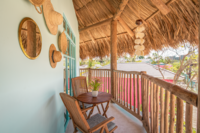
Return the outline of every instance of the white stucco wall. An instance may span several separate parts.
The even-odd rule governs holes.
[[[0,133],[64,133],[64,107],[59,95],[60,92],[63,92],[63,61],[60,62],[55,69],[51,68],[49,61],[49,48],[52,43],[58,48],[58,34],[54,35],[50,34],[46,26],[43,15],[38,14],[32,4],[27,0],[1,0],[0,3],[0,59],[0,67]],[[35,60],[28,59],[23,53],[20,47],[18,39],[18,28],[21,21],[24,17],[29,17],[33,19],[39,27],[42,35],[42,50],[40,56]],[[51,0],[55,10],[63,14],[65,14],[76,36],[77,52],[77,63],[78,65],[79,53],[79,41],[78,24],[74,9],[72,0]],[[59,32],[63,32],[63,26],[59,25]],[[77,68],[77,74],[78,72],[78,66]]]

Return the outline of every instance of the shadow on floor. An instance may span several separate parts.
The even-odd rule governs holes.
[[[119,127],[113,132],[118,133],[146,133],[146,132],[143,126],[142,122],[132,115],[127,112],[116,104],[112,103],[109,108],[107,114],[108,118],[112,116],[116,118],[115,119],[113,122]],[[73,133],[74,130],[73,125],[71,119],[68,125],[65,133]],[[96,106],[93,113],[94,114],[98,113]],[[98,107],[101,109],[101,114],[102,112],[101,106]],[[104,106],[106,106],[105,104]]]

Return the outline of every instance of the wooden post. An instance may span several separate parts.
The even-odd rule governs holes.
[[[200,73],[200,68],[198,65],[198,103],[197,101],[198,105],[197,108],[198,106],[197,115],[197,133],[200,133],[200,125],[199,127],[200,123],[200,84],[199,86],[200,80],[200,75],[199,77]],[[200,44],[199,42],[198,49],[198,64],[200,64]],[[199,26],[199,33],[200,33],[200,24]],[[199,21],[200,19],[200,13],[199,15]],[[200,12],[200,8],[199,6],[199,10]],[[200,34],[199,34],[199,38],[200,38]]]
[[[177,111],[176,126],[176,133],[182,133],[183,131],[183,112],[184,114],[183,109],[183,100],[182,100],[179,98],[177,98]],[[188,115],[187,113],[186,115]]]
[[[174,126],[175,122],[174,124],[175,120],[175,102],[176,98],[175,95],[171,94],[170,101],[171,101],[170,104],[170,121],[169,132],[172,133],[174,132]]]
[[[114,97],[115,96],[114,93],[115,92],[114,89],[115,89],[114,86],[114,78],[115,74],[114,76],[114,71],[112,71],[117,69],[117,22],[116,20],[112,20],[111,23],[111,93]]]
[[[36,57],[37,56],[36,53],[36,25],[31,21],[27,21],[27,54],[31,57]]]
[[[89,83],[91,82],[92,78],[92,72],[90,67],[88,70],[88,89],[90,89]]]
[[[157,102],[155,101],[157,100],[156,97],[157,96],[156,93],[156,84],[154,84],[153,87],[153,95],[154,93],[153,102],[153,133],[157,133],[157,129],[156,128],[157,124],[156,113],[156,108],[157,110],[156,106]]]
[[[169,102],[170,92],[166,90],[165,91],[165,110],[164,114],[165,112],[164,121],[164,133],[168,133],[169,129],[168,128],[169,123],[168,125],[169,121],[168,123],[169,115]]]
[[[160,133],[164,133],[164,88],[160,88]]]
[[[193,109],[193,105],[186,103],[186,113],[185,117],[186,127],[186,133],[192,133],[192,123]]]

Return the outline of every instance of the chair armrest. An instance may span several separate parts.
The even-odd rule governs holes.
[[[97,125],[90,129],[90,132],[94,132],[106,125],[110,122],[114,120],[116,118],[113,117],[111,117],[107,119]]]
[[[93,108],[94,107],[90,107],[88,108],[83,109],[80,111],[85,112]]]

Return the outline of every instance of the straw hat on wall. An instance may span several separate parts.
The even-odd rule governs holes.
[[[42,14],[42,10],[41,7],[45,1],[46,0],[29,0],[35,7],[35,8],[39,14]],[[37,8],[37,5],[40,9],[40,12]]]
[[[50,63],[53,69],[54,68],[55,68],[57,64],[57,62],[60,62],[62,58],[62,54],[58,51],[57,52],[56,48],[54,44],[51,44],[49,51],[49,55]]]
[[[45,0],[44,4],[43,5],[43,10],[46,23],[49,30],[51,34],[56,35],[58,30],[58,25],[62,24],[63,20],[63,16],[59,13],[55,11],[52,4],[50,0]]]
[[[58,43],[60,51],[61,51],[64,55],[66,51],[68,46],[68,41],[64,31],[60,34],[59,39],[59,43]]]

